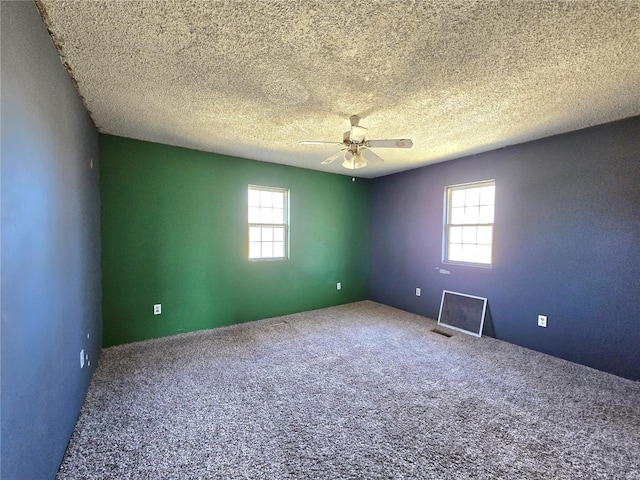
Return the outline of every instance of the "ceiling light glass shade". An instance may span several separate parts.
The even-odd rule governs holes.
[[[363,159],[361,154],[357,154],[355,155],[351,154],[349,159],[347,159],[347,154],[345,154],[345,160],[342,164],[343,167],[352,170],[362,168],[367,165],[366,161]],[[351,153],[350,151],[346,153]]]

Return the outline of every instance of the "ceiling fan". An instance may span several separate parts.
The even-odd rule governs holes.
[[[358,169],[366,166],[368,162],[383,162],[383,159],[369,149],[374,148],[412,148],[413,142],[409,139],[391,139],[367,140],[366,137],[368,129],[359,125],[360,118],[357,114],[350,117],[351,129],[344,133],[342,142],[322,141],[300,141],[299,143],[305,145],[338,145],[342,147],[339,152],[324,160],[321,164],[326,165],[330,164],[339,158],[343,158],[342,166],[348,169]]]

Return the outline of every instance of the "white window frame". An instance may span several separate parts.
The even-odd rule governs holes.
[[[289,256],[289,190],[283,188],[255,185],[249,184],[247,190],[247,213],[248,217],[247,240],[247,257],[251,262],[288,260]],[[262,221],[261,214],[256,216],[255,209],[259,207],[261,211],[266,210],[271,210],[271,215],[281,209],[272,205],[263,204],[261,198],[257,205],[252,202],[251,197],[251,191],[262,192],[277,193],[282,195],[282,218],[274,220],[271,216],[271,221]],[[256,243],[260,245],[260,255],[256,257],[255,252]],[[280,254],[275,255],[276,244],[281,244]],[[272,234],[267,241],[262,236],[269,232]],[[277,231],[281,232],[281,238],[275,239]],[[271,248],[271,253],[269,253],[269,243]],[[256,235],[260,238],[256,242]],[[265,216],[270,219],[270,214]]]
[[[495,213],[495,179],[481,181],[455,185],[445,187],[444,202],[443,254],[442,263],[480,267],[491,268],[493,264],[493,253]],[[455,191],[470,190],[490,186],[494,187],[492,203],[488,203],[479,197],[478,202],[472,201],[468,205],[466,197],[463,204],[465,210],[465,218],[459,219],[459,214],[454,214],[453,195]],[[489,262],[473,261],[466,259],[458,259],[465,256],[465,245],[472,252],[480,247],[486,250],[487,244],[489,248]],[[478,215],[470,215],[470,221],[466,217],[466,208],[470,211],[477,207]],[[482,240],[477,239],[479,232],[484,234]],[[465,238],[467,231],[474,240]],[[489,218],[487,207],[491,206],[491,214]],[[453,249],[459,246],[462,254]],[[488,232],[490,239],[488,244],[486,238]],[[453,243],[453,239],[461,241]],[[452,229],[454,234],[452,239]],[[482,206],[486,208],[481,210]]]

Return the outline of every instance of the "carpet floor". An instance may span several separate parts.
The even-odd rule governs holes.
[[[104,349],[57,479],[307,479],[365,479],[394,478],[465,479],[640,479],[640,384],[487,337],[477,338],[454,331],[450,339],[432,332],[435,321],[369,301]]]

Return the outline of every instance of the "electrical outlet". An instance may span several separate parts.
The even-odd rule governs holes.
[[[337,290],[341,290],[341,282],[338,282],[337,285]]]
[[[80,354],[80,368],[83,368],[84,366],[85,358],[85,354],[84,349],[81,349]]]
[[[538,326],[541,327],[547,327],[547,316],[545,315],[538,315]]]
[[[155,304],[153,310],[153,314],[156,315],[160,315],[161,313],[161,304]]]
[[[416,288],[415,291],[416,296],[419,296],[417,297],[421,296],[421,288]]]

